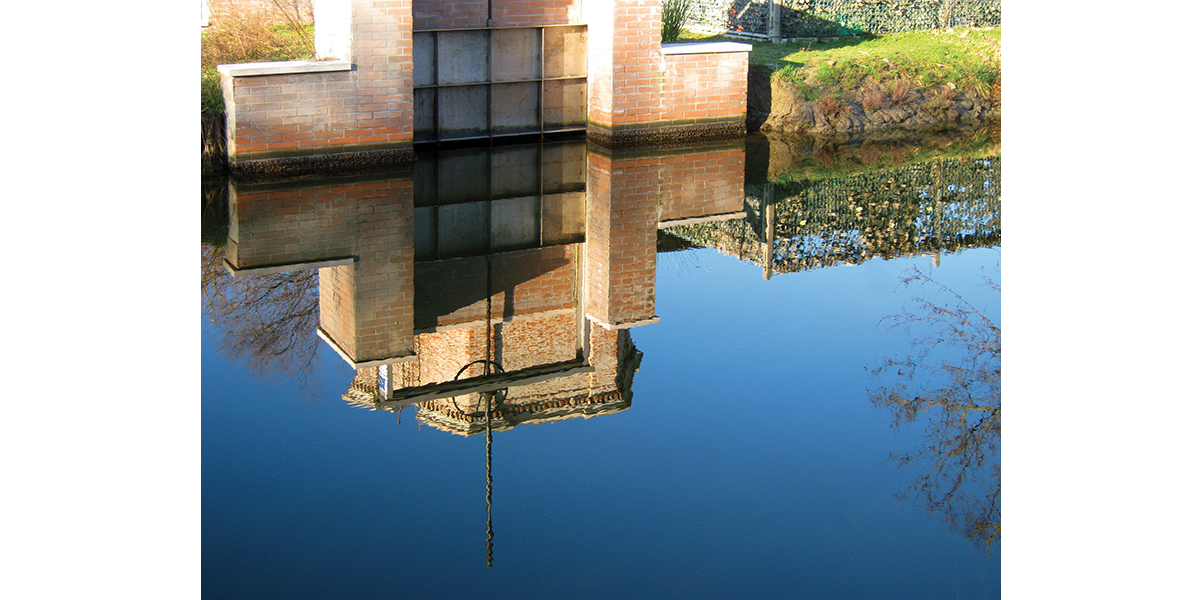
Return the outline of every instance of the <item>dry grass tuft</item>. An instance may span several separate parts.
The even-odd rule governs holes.
[[[931,92],[928,99],[933,102],[941,104],[953,103],[957,98],[958,94],[956,90],[949,84],[937,88]]]
[[[828,118],[833,118],[848,108],[847,106],[839,100],[831,96],[824,96],[818,103],[817,107],[821,114]]]
[[[862,89],[861,96],[861,102],[864,110],[868,112],[872,112],[884,107],[887,100],[887,98],[883,91],[876,85]]]
[[[912,81],[905,76],[901,76],[891,81],[889,86],[890,100],[895,104],[903,103],[912,89]]]

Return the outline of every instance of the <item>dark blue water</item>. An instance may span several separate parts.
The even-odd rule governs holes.
[[[917,321],[912,329],[890,328],[886,317],[919,307],[918,300],[949,306],[954,298],[929,286],[902,285],[914,268],[961,295],[1000,326],[1000,296],[984,279],[999,283],[1000,248],[992,245],[931,256],[899,257],[763,277],[763,267],[705,248],[658,253],[655,292],[657,323],[630,329],[630,338],[642,356],[628,409],[608,415],[521,426],[495,434],[491,449],[492,566],[488,567],[485,435],[462,437],[417,422],[413,407],[397,413],[353,407],[340,398],[356,374],[327,344],[317,344],[315,369],[306,379],[273,371],[253,375],[248,361],[217,350],[221,319],[202,309],[203,585],[205,598],[688,598],[774,597],[819,598],[999,598],[1000,543],[981,544],[916,495],[898,496],[931,468],[931,459],[900,466],[892,455],[919,449],[934,424],[927,416],[894,428],[890,411],[871,403],[869,391],[889,382],[871,373],[885,358],[909,356],[931,325]],[[967,486],[968,497],[987,493],[977,480]]]

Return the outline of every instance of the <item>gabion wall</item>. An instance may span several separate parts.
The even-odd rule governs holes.
[[[1001,24],[1000,0],[779,0],[782,38],[852,35],[865,32],[883,33],[965,26],[997,26]],[[694,0],[689,25],[706,27],[725,31],[769,35],[769,2],[765,0]]]

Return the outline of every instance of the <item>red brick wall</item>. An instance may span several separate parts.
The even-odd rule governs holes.
[[[575,287],[578,257],[582,244],[571,244],[500,253],[492,256],[492,319],[510,318],[514,316],[573,307],[576,296]],[[487,301],[487,257],[467,257],[418,263],[415,270],[417,302],[416,327],[422,329],[480,320],[485,317]]]
[[[702,54],[663,54],[660,42],[661,7],[659,0],[612,0],[611,5],[603,2],[588,6],[589,44],[589,120],[592,125],[612,130],[701,125],[716,122],[744,122],[746,109],[747,52],[717,52]]]
[[[663,156],[656,159],[660,182],[658,192],[662,199],[658,218],[659,222],[738,212],[743,210],[745,158],[744,146],[733,148],[718,148],[706,150],[693,150],[688,153]]]
[[[653,164],[640,164],[635,160],[618,160],[598,151],[590,151],[588,158],[589,185],[588,190],[587,253],[587,315],[609,326],[618,326],[654,317],[657,226],[658,171]]]
[[[322,152],[354,151],[411,146],[413,135],[413,115],[412,85],[412,24],[410,0],[375,0],[354,3],[352,57],[355,67],[353,71],[222,77],[227,115],[228,152],[235,161]]]
[[[355,264],[319,269],[320,328],[350,357],[357,357],[355,309],[356,288],[355,283]]]
[[[321,328],[356,362],[411,355],[413,308],[413,233],[410,224],[413,217],[413,182],[408,177],[381,181],[328,183],[285,189],[231,187],[231,237],[227,257],[236,269],[245,269],[355,257],[355,264],[321,269],[320,278]]]
[[[743,207],[744,147],[718,147],[672,152],[611,154],[594,148],[588,152],[587,294],[586,313],[609,327],[646,320],[655,316],[655,287],[657,230],[658,222],[740,212]]]
[[[579,325],[574,313],[555,312],[534,315],[492,326],[493,355],[506,372],[575,359],[577,355]],[[404,374],[395,389],[452,381],[463,367],[487,356],[486,328],[480,325],[419,334],[416,338],[417,359],[403,364],[400,369]],[[512,403],[547,397],[568,397],[584,394],[595,395],[616,391],[620,345],[629,343],[628,334],[590,324],[589,362],[596,368],[594,372],[554,378],[536,383],[513,387],[507,390],[507,400]],[[460,409],[469,410],[475,406],[476,396],[456,397]],[[462,378],[482,375],[482,365],[473,365],[461,374]]]
[[[486,22],[486,2],[475,0],[443,3],[427,0],[376,0],[354,2],[351,55],[354,71],[236,77],[224,76],[229,152],[235,163],[241,160],[410,147],[413,139],[413,58],[412,29],[482,27]],[[707,54],[663,55],[660,44],[661,0],[609,0],[579,4],[577,0],[497,0],[493,6],[494,26],[524,26],[575,23],[585,19],[589,27],[588,90],[588,118],[590,126],[609,130],[739,123],[745,120],[747,53],[725,52]]]
[[[589,44],[589,121],[607,127],[629,123],[653,121],[658,111],[661,73],[660,34],[661,8],[659,0],[612,0],[611,4],[600,2],[588,6]]]
[[[670,121],[689,119],[734,119],[744,121],[746,114],[748,59],[748,52],[721,52],[701,54],[676,54],[664,56],[666,68],[664,82],[661,120]]]

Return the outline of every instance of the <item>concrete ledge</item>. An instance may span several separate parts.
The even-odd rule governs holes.
[[[329,61],[291,61],[227,64],[217,66],[218,72],[232,77],[308,73],[339,71],[349,71],[353,69],[353,64],[347,61],[333,60]]]
[[[646,325],[659,323],[660,319],[657,315],[649,318],[635,321],[628,321],[615,324],[610,324],[601,319],[589,314],[585,316],[586,318],[605,329],[611,331],[615,330],[628,329]]]
[[[753,47],[751,44],[732,42],[695,42],[693,43],[674,43],[662,44],[662,54],[667,55],[698,54],[741,52],[750,52]]]
[[[228,259],[224,259],[224,265],[231,276],[236,277],[258,276],[282,272],[311,269],[316,269],[354,264],[354,257],[343,258],[320,261],[282,264],[243,268],[236,267]]]
[[[737,219],[744,219],[748,213],[741,211],[740,212],[724,213],[699,217],[686,218],[662,221],[658,225],[658,229],[663,229],[676,226]]]
[[[389,357],[364,361],[356,361],[327,333],[322,328],[317,327],[316,332],[319,338],[326,343],[344,360],[352,367],[356,369],[363,368],[371,368],[391,364],[414,361],[418,359],[415,352]]]

